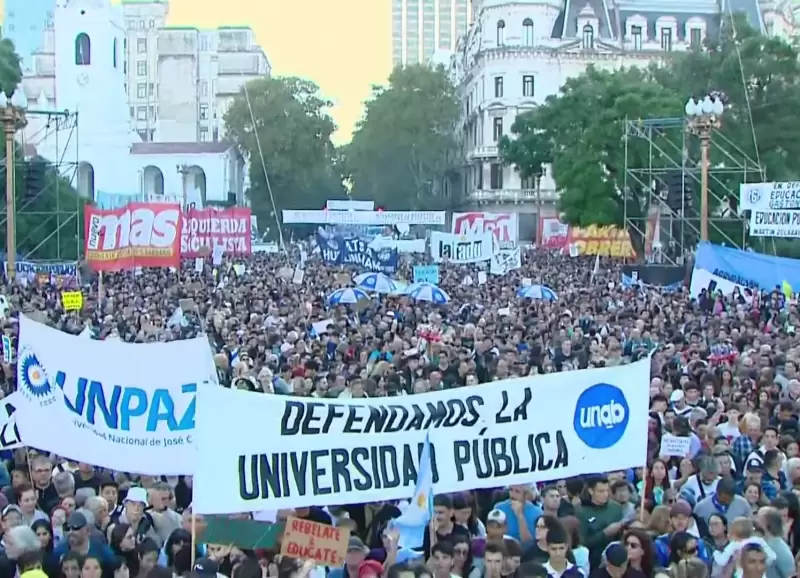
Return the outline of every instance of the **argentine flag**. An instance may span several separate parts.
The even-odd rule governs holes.
[[[391,529],[398,532],[398,546],[402,549],[422,548],[425,535],[433,515],[433,476],[431,462],[429,432],[426,436],[421,456],[414,496],[409,504],[398,518],[392,521]]]

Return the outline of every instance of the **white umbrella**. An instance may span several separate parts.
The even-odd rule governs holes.
[[[370,272],[357,275],[354,279],[357,287],[366,291],[388,294],[396,291],[397,287],[394,281],[384,274],[379,272]]]
[[[449,295],[443,290],[437,286],[429,283],[419,283],[408,291],[408,296],[413,299],[423,301],[428,301],[437,304],[443,304],[450,301]]]

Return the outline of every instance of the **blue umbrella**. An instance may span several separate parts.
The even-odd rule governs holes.
[[[331,293],[327,299],[328,304],[332,306],[346,304],[354,304],[362,300],[368,300],[369,296],[363,290],[356,288],[341,288]]]
[[[558,296],[554,291],[548,287],[541,285],[529,285],[531,286],[521,287],[517,292],[517,296],[523,298],[536,299],[548,301],[558,301]]]
[[[357,287],[366,291],[372,291],[378,293],[392,293],[396,291],[397,287],[394,281],[384,274],[377,272],[370,272],[357,275],[354,279]]]
[[[435,285],[428,283],[418,283],[408,292],[408,296],[413,299],[423,301],[428,301],[437,304],[443,304],[449,302],[450,298],[445,291]]]

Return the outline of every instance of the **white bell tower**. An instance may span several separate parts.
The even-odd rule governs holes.
[[[79,174],[84,175],[83,192],[102,190],[127,191],[136,188],[136,170],[129,171],[131,144],[142,141],[132,128],[125,89],[124,56],[125,36],[121,6],[112,6],[110,0],[57,0],[54,18],[55,30],[56,109],[78,112],[78,137],[71,140],[67,150],[47,152],[54,158],[79,159]]]

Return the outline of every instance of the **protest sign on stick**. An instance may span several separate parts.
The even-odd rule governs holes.
[[[350,528],[336,527],[293,517],[289,517],[286,523],[281,545],[281,555],[306,560],[313,560],[324,566],[336,567],[343,565],[350,536]]]

